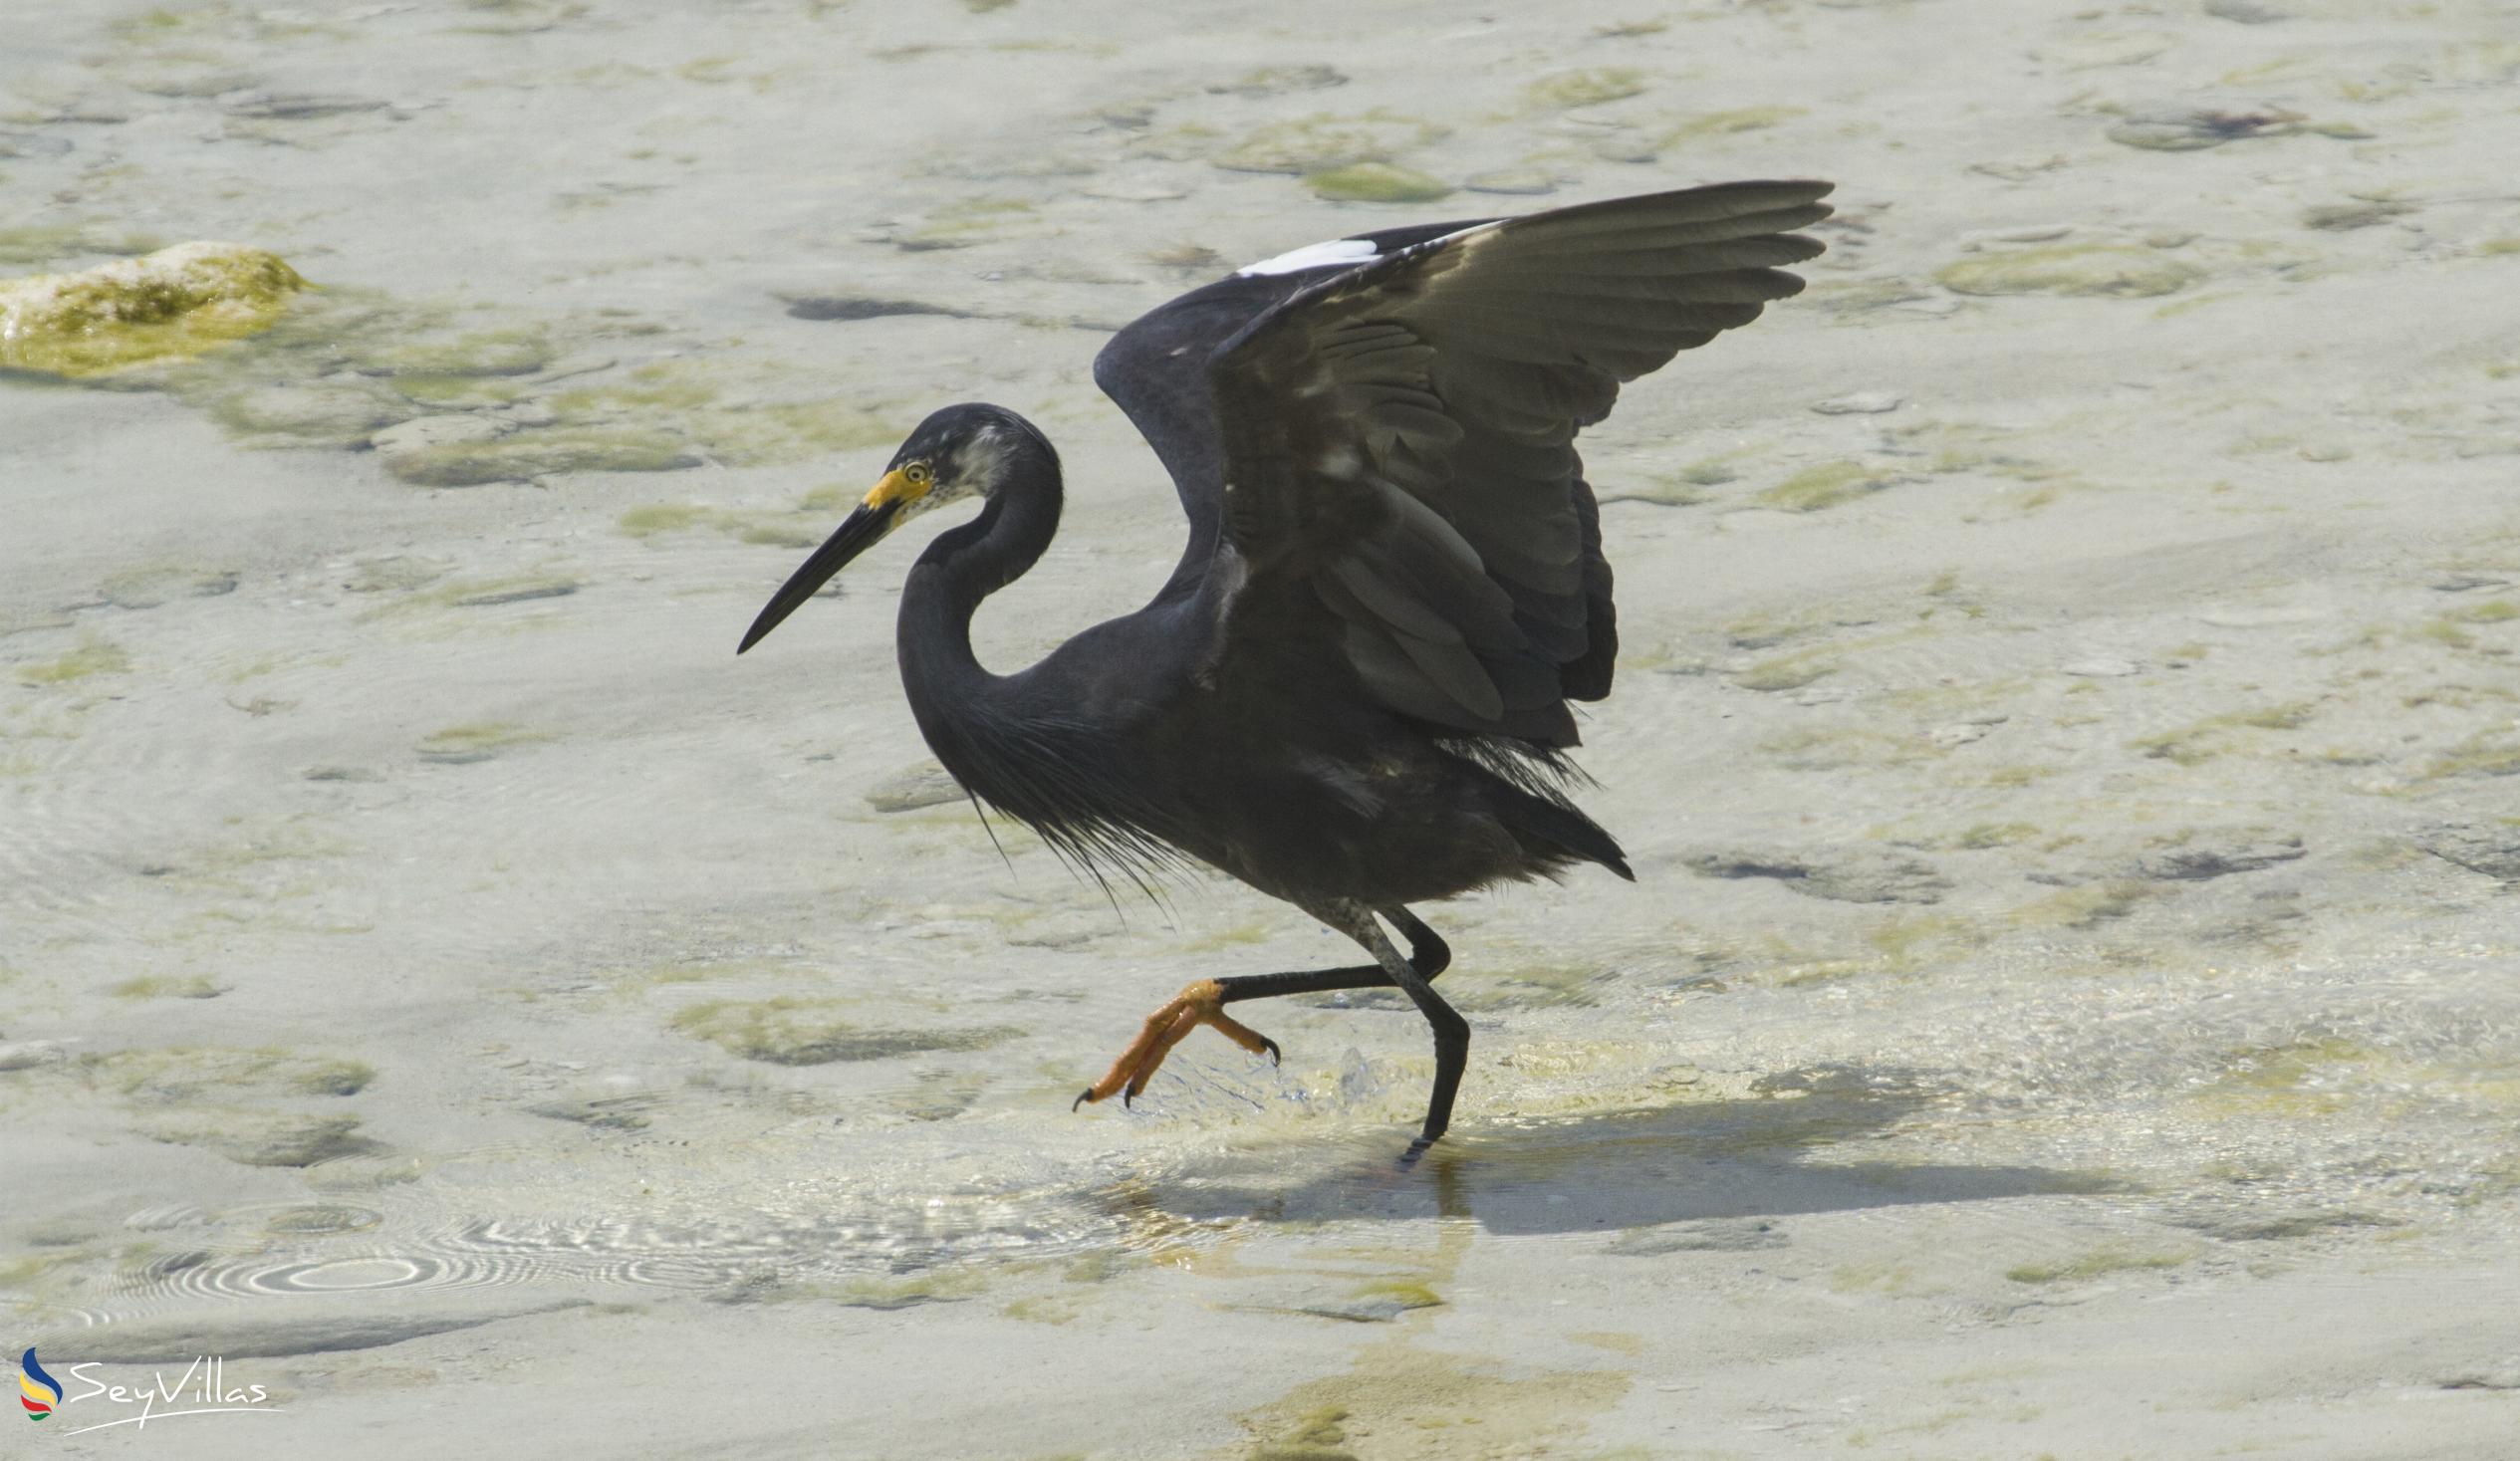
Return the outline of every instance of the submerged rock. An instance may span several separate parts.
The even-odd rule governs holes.
[[[2304,210],[2302,220],[2305,227],[2325,231],[2347,231],[2379,225],[2415,211],[2415,204],[2394,199],[2356,199],[2352,201],[2312,206]]]
[[[2276,107],[2240,113],[2208,108],[2170,108],[2133,114],[2107,129],[2107,136],[2115,142],[2142,149],[2170,151],[2207,149],[2236,140],[2284,134],[2299,130],[2305,117]]]
[[[880,813],[891,814],[962,801],[965,796],[963,788],[942,766],[927,760],[902,769],[875,784],[864,795],[868,805]]]
[[[787,315],[792,318],[810,321],[856,321],[896,316],[928,315],[958,318],[973,318],[968,312],[923,302],[862,297],[830,296],[796,296],[787,298]]]
[[[807,1066],[891,1060],[907,1056],[981,1050],[1022,1033],[1005,1027],[918,1030],[861,1027],[842,1017],[834,1003],[781,997],[763,1001],[709,1001],[683,1010],[672,1021],[673,1028],[715,1044],[733,1056],[773,1065]]]
[[[1739,1218],[1684,1221],[1625,1230],[1606,1245],[1602,1251],[1616,1256],[1652,1257],[1681,1252],[1742,1252],[1788,1247],[1791,1239],[1773,1220],[1762,1218]]]
[[[293,385],[254,386],[214,402],[213,415],[223,424],[246,436],[349,446],[365,440],[371,433],[406,420],[415,412],[411,404],[378,390],[339,384]]]
[[[65,1062],[70,1058],[64,1042],[53,1040],[31,1040],[0,1044],[0,1072],[14,1072]]]
[[[1792,890],[1823,899],[1853,902],[1935,902],[1952,884],[1930,864],[1911,856],[1867,849],[1838,849],[1824,860],[1781,849],[1751,848],[1694,853],[1681,860],[1700,875],[1734,879],[1756,877],[1774,878]]]
[[[2261,840],[2240,837],[2195,843],[2140,857],[2136,866],[2141,876],[2164,880],[2205,880],[2259,869],[2305,856],[2305,851],[2298,836]]]
[[[209,1122],[193,1118],[144,1124],[141,1133],[161,1142],[205,1148],[238,1163],[253,1166],[301,1168],[370,1149],[372,1144],[355,1134],[361,1124],[359,1117],[346,1115],[306,1116],[228,1112]]]
[[[189,359],[212,347],[269,329],[306,281],[276,254],[231,243],[190,242],[73,274],[34,276],[0,283],[0,366],[77,378],[101,375],[150,361]]]
[[[2142,666],[2135,661],[2113,656],[2102,656],[2075,661],[2063,666],[2062,673],[2083,677],[2123,677],[2141,673]]]
[[[2446,823],[2415,835],[2414,844],[2426,852],[2470,870],[2508,882],[2520,883],[2520,826],[2461,823]]]
[[[1211,84],[1205,89],[1212,94],[1228,94],[1254,98],[1263,98],[1324,89],[1346,85],[1350,78],[1333,67],[1321,64],[1262,68],[1232,82]]]
[[[1465,179],[1464,186],[1470,191],[1503,195],[1543,195],[1556,191],[1559,182],[1554,174],[1535,168],[1508,168],[1475,174]]]

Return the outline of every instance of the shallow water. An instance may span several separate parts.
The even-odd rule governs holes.
[[[0,1301],[11,1344],[130,1374],[214,1352],[284,1397],[269,1433],[192,1421],[186,1454],[563,1450],[586,1455],[2100,1455],[2486,1456],[2509,1429],[2520,1334],[2479,1278],[2509,1264],[2519,1183],[2519,553],[2506,297],[2520,271],[2518,58],[2494,7],[1741,3],[1651,9],[1232,6],[1168,28],[1121,5],[476,3],[64,7],[0,0],[0,275],[76,270],[197,237],[271,248],[316,284],[272,331],[202,358],[75,382],[0,370]],[[1023,409],[1061,443],[1071,497],[1058,546],[978,626],[983,658],[1012,667],[1161,583],[1182,529],[1158,468],[1087,372],[1109,330],[1237,263],[1363,229],[1764,174],[1842,179],[1808,294],[1640,383],[1585,445],[1622,594],[1620,691],[1585,720],[1591,806],[1631,849],[1638,885],[1593,876],[1434,908],[1475,1043],[1454,1135],[1412,1171],[1395,1166],[1431,1069],[1421,1023],[1386,997],[1297,1001],[1254,1014],[1285,1066],[1195,1038],[1132,1111],[1068,1106],[1149,1009],[1190,977],[1350,962],[1335,935],[1220,879],[1115,900],[928,786],[890,662],[890,603],[915,543],[885,546],[739,664],[735,635],[930,407],[980,397]],[[651,1407],[699,1354],[715,1401]]]

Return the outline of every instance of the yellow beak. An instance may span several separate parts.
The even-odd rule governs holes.
[[[902,469],[888,471],[863,498],[863,506],[871,511],[891,507],[906,506],[925,496],[929,490],[929,484],[912,482]]]

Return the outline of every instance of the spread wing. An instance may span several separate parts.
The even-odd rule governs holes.
[[[1454,730],[1559,748],[1578,739],[1566,700],[1606,694],[1614,649],[1609,573],[1573,438],[1610,413],[1620,385],[1760,315],[1765,302],[1797,294],[1803,281],[1777,267],[1816,257],[1824,246],[1790,231],[1828,216],[1827,182],[1737,182],[1593,204],[1457,229],[1305,285],[1216,348],[1207,368],[1221,451],[1223,548],[1242,559],[1235,574],[1214,576],[1229,599],[1216,656],[1283,651],[1287,637],[1326,630],[1368,690],[1387,708]]]
[[[1205,364],[1214,351],[1256,319],[1313,284],[1486,220],[1464,220],[1372,232],[1324,242],[1264,260],[1156,308],[1114,335],[1094,361],[1094,377],[1148,441],[1172,477],[1190,525],[1190,539],[1179,565],[1159,599],[1196,586],[1214,552],[1221,513],[1221,441]]]

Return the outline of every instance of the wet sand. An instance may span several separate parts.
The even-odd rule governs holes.
[[[77,382],[0,372],[0,1296],[8,1345],[126,1384],[208,1353],[286,1410],[57,1434],[130,1412],[92,1397],[17,1439],[46,1453],[907,1457],[2498,1457],[2520,1425],[2520,1321],[2500,1289],[2520,1208],[2520,500],[2517,496],[2520,64],[2507,6],[1691,3],[1657,8],[1239,5],[1168,32],[1122,4],[561,3],[79,7],[14,2],[0,66],[0,275],[75,270],[192,238],[269,248],[317,284],[276,329],[193,362]],[[1434,907],[1474,1042],[1455,1134],[1414,1174],[1391,1171],[1432,1067],[1421,1022],[1384,997],[1255,1013],[1284,1068],[1200,1036],[1131,1113],[1067,1102],[1186,978],[1348,962],[1337,937],[1221,878],[1110,903],[1028,839],[937,796],[891,666],[892,602],[923,523],[738,663],[736,635],[926,409],[989,398],[1041,422],[1070,471],[1061,541],[979,620],[982,658],[1009,668],[1154,591],[1183,532],[1161,470],[1088,374],[1108,330],[1235,264],[1356,230],[1766,174],[1840,180],[1807,295],[1635,387],[1586,445],[1621,590],[1621,685],[1585,722],[1591,806],[1638,869]]]

